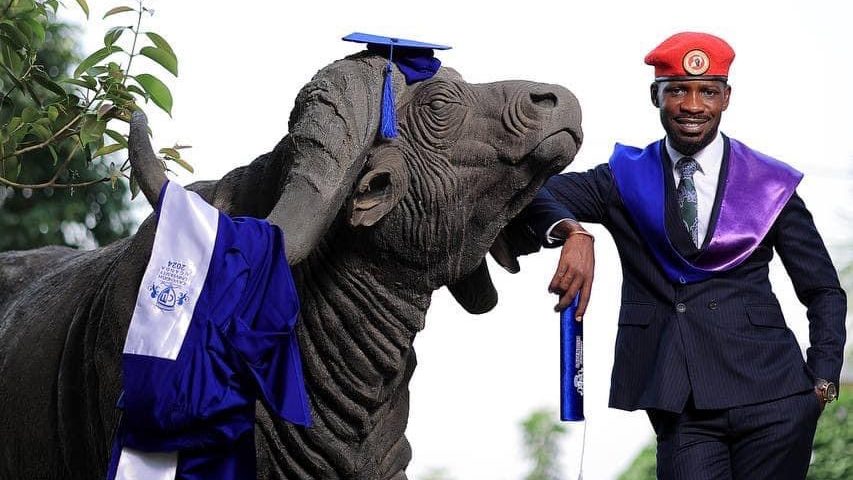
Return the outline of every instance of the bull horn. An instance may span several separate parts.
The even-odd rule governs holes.
[[[148,134],[146,115],[140,111],[133,111],[131,118],[128,139],[129,161],[132,168],[132,174],[152,208],[156,208],[161,190],[167,179],[162,161],[156,157],[153,151]]]
[[[365,163],[367,150],[376,142],[379,123],[379,107],[382,90],[384,59],[375,54],[363,52],[335,62],[321,70],[299,93],[290,119],[289,134],[283,141],[285,161],[290,163],[280,197],[267,216],[267,220],[283,229],[286,238],[285,249],[288,262],[293,265],[306,258],[315,248],[336,217]],[[397,72],[395,76],[395,93],[403,90],[403,76]]]

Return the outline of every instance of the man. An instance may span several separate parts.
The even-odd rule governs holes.
[[[664,479],[805,479],[817,420],[826,403],[835,399],[845,340],[846,299],[829,256],[802,199],[794,191],[802,176],[794,169],[721,134],[718,127],[732,93],[726,77],[735,52],[721,38],[701,33],[679,33],[669,38],[647,55],[645,62],[655,67],[655,79],[650,89],[652,103],[658,110],[667,137],[642,149],[618,145],[609,162],[584,173],[568,173],[552,177],[525,212],[526,223],[544,246],[564,245],[550,289],[561,296],[557,309],[565,308],[579,291],[582,297],[577,316],[582,318],[588,298],[593,266],[592,238],[576,221],[602,223],[613,236],[620,255],[624,277],[609,406],[626,410],[646,409],[658,439],[658,477]],[[811,344],[805,363],[795,338],[786,325],[768,278],[768,266],[776,249],[808,314]]]

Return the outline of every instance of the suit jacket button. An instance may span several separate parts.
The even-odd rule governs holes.
[[[718,304],[716,301],[712,301],[708,304],[708,308],[711,310],[715,310],[718,308]]]
[[[683,303],[678,303],[676,306],[676,311],[679,313],[684,313],[687,309],[686,305]]]

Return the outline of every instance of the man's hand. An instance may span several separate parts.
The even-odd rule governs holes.
[[[557,268],[549,286],[549,292],[558,294],[560,298],[554,310],[561,311],[569,306],[578,292],[580,292],[578,307],[576,311],[576,320],[581,321],[589,301],[594,274],[594,256],[593,239],[591,235],[587,233],[579,223],[567,220],[559,223],[552,231],[552,235],[558,238],[565,238]]]
[[[823,412],[826,406],[826,400],[825,400],[823,392],[817,387],[815,387],[815,394],[819,403],[820,403],[820,409],[821,413]]]

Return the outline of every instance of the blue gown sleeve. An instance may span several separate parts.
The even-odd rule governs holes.
[[[241,238],[262,237],[266,240],[258,243],[268,246],[269,251],[259,251],[256,245],[244,245],[243,253],[252,270],[249,281],[253,293],[239,313],[233,316],[225,328],[225,337],[241,362],[240,369],[257,391],[257,395],[271,413],[289,422],[310,427],[312,421],[303,372],[296,327],[299,317],[299,302],[295,284],[284,254],[283,237],[279,229],[263,221],[253,220],[240,222]]]

